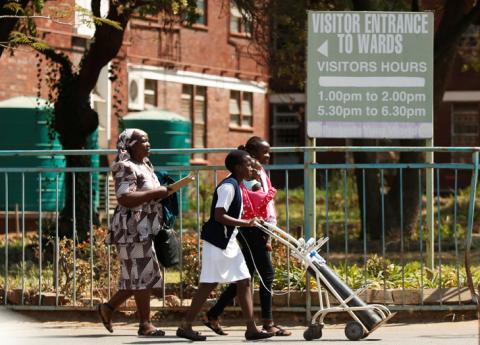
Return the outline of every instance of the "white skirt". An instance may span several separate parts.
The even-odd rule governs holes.
[[[250,274],[243,255],[236,239],[236,236],[239,230],[235,229],[229,241],[225,250],[219,248],[206,241],[203,241],[202,260],[202,264],[200,278],[200,283],[229,283],[239,281],[245,279],[250,278]]]

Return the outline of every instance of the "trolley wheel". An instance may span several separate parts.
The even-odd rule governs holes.
[[[305,340],[310,341],[316,339],[320,339],[322,336],[322,326],[318,324],[312,324],[304,331],[303,336]]]
[[[346,325],[345,329],[345,333],[346,337],[350,340],[355,341],[359,340],[365,337],[365,333],[363,328],[361,324],[356,321],[349,321]]]

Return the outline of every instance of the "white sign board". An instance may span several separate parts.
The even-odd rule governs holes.
[[[307,89],[307,132],[309,137],[338,138],[433,138],[433,12],[328,12],[308,11]]]

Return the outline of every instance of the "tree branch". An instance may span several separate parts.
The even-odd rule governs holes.
[[[411,11],[414,12],[419,12],[420,10],[419,1],[417,0],[412,0],[411,7]]]
[[[92,0],[91,3],[91,8],[93,16],[97,17],[97,18],[101,17],[100,9],[101,1],[102,0]],[[98,24],[95,20],[94,22],[95,24],[95,28],[98,28],[99,25]]]
[[[37,15],[28,16],[10,15],[0,15],[0,19],[26,19],[46,19],[59,24],[66,25],[70,25],[71,27],[72,23],[70,22],[63,22],[58,20],[53,17],[49,16]]]
[[[53,48],[49,47],[43,48],[41,49],[35,48],[35,46],[29,44],[25,44],[31,47],[38,52],[43,54],[46,57],[52,61],[60,65],[62,70],[63,75],[71,77],[73,74],[72,68],[72,64],[68,57],[63,53],[59,52],[56,52]]]
[[[463,3],[459,2],[447,2],[447,6],[445,9],[444,18],[437,33],[435,40],[435,60],[448,53],[448,51],[455,48],[461,36],[468,28],[480,15],[480,3],[478,0],[476,3],[467,14],[459,18],[458,13],[463,13],[463,8],[465,4],[465,0]]]
[[[109,25],[101,25],[96,27],[93,42],[86,54],[83,61],[81,70],[79,71],[78,86],[79,99],[86,98],[94,88],[101,70],[110,61],[116,56],[122,45],[124,32],[129,19],[134,10],[130,8],[124,8],[120,14],[118,10],[111,2],[107,19],[114,21],[120,24],[121,30]]]
[[[0,21],[0,41],[5,42],[3,41],[8,41],[10,34],[14,29],[18,21],[18,18],[6,18]],[[10,9],[3,7],[4,3],[2,0],[2,5],[0,8],[0,15],[10,15],[14,14]],[[28,6],[29,0],[23,0],[19,2],[19,4],[23,10]],[[4,46],[0,46],[0,58],[5,48]]]
[[[353,5],[353,9],[356,11],[367,11],[372,10],[372,6],[370,2],[371,1],[363,0],[353,0],[352,3]]]

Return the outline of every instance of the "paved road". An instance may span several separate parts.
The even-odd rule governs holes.
[[[114,323],[115,332],[111,335],[99,324],[88,322],[46,322],[40,323],[11,312],[0,309],[0,344],[5,345],[82,345],[86,344],[105,345],[144,345],[174,343],[190,343],[186,340],[175,337],[175,327],[163,327],[167,334],[161,338],[141,338],[136,336],[136,324]],[[463,321],[461,322],[448,322],[417,324],[390,324],[384,325],[359,343],[379,345],[397,345],[401,344],[424,345],[480,345],[479,338],[479,321]],[[236,343],[245,343],[243,326],[237,326],[225,327],[230,334],[226,336],[218,336],[201,325],[196,329],[208,336],[207,343],[215,345],[232,345]],[[328,325],[324,328],[323,337],[319,340],[315,340],[311,344],[317,343],[321,344],[336,345],[350,342],[345,338],[343,325]],[[262,341],[262,343],[273,345],[297,344],[304,341],[303,336],[304,327],[297,326],[292,328],[294,336],[281,338],[277,337]]]

